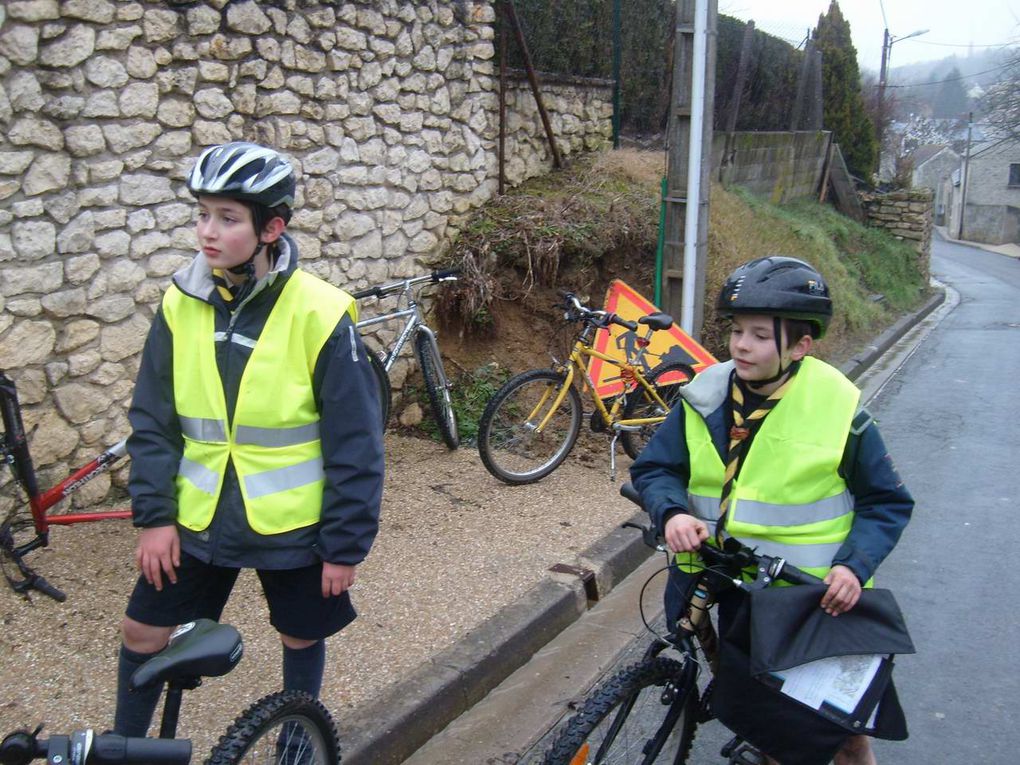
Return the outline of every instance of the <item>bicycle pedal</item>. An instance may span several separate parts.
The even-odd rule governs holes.
[[[751,745],[743,740],[739,736],[735,736],[721,748],[720,755],[728,758],[729,765],[765,765],[766,761],[764,755]]]

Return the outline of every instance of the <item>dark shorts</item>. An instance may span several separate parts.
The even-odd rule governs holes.
[[[126,616],[149,626],[171,627],[200,618],[219,619],[239,573],[240,569],[214,566],[182,552],[180,566],[177,570],[177,584],[171,584],[164,578],[162,591],[158,591],[140,576],[127,606]],[[303,640],[317,640],[335,634],[357,617],[348,593],[326,598],[321,595],[321,578],[322,564],[318,563],[307,567],[285,570],[257,570],[270,613],[270,623],[280,633]]]

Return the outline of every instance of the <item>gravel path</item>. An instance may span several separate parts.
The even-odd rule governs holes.
[[[433,442],[387,435],[388,470],[380,535],[352,593],[361,616],[348,629],[330,640],[323,700],[339,719],[527,591],[557,562],[575,563],[577,554],[633,513],[633,506],[619,497],[609,478],[607,441],[585,432],[574,453],[551,477],[530,486],[510,487],[495,480],[484,469],[473,446],[451,452]],[[111,725],[119,622],[135,576],[133,562],[134,531],[127,522],[116,521],[54,529],[50,548],[33,554],[33,565],[69,596],[64,605],[36,595],[29,604],[0,584],[0,734],[45,722],[50,733],[65,733],[76,727],[106,728]],[[254,573],[243,573],[223,617],[245,637],[245,656],[229,677],[209,679],[203,687],[186,695],[179,734],[194,738],[197,763],[243,707],[280,687],[280,652]],[[621,455],[617,466],[624,477],[629,460]]]

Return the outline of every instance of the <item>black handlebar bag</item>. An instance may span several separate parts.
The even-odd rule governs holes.
[[[906,721],[891,678],[895,655],[916,652],[899,608],[889,590],[867,589],[852,610],[834,618],[819,608],[826,585],[764,588],[747,594],[735,590],[720,598],[720,618],[723,622],[718,669],[710,703],[714,715],[732,731],[785,765],[827,765],[849,735],[860,734],[891,740],[907,739]],[[790,695],[795,684],[812,687],[794,677],[834,676],[829,681],[834,692],[846,691],[847,680],[838,670],[849,668],[850,678],[862,666],[868,667],[850,704],[819,703]]]

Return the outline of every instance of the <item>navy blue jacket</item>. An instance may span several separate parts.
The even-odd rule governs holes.
[[[831,563],[849,567],[863,583],[868,580],[894,547],[911,516],[914,502],[899,476],[874,421],[864,408],[854,418],[839,470],[854,499],[855,518],[850,532]],[[658,429],[630,470],[631,479],[660,534],[664,532],[665,522],[674,514],[688,511],[687,488],[690,476],[690,459],[686,441],[684,407],[677,405]],[[725,462],[731,421],[732,399],[728,394],[720,405],[711,410],[704,419],[721,459]],[[684,390],[684,398],[699,396],[697,376]]]
[[[216,513],[208,529],[195,533],[178,525],[183,551],[215,565],[272,569],[298,568],[324,560],[331,563],[354,565],[365,559],[377,532],[384,470],[384,457],[378,389],[368,358],[352,319],[345,314],[321,350],[314,369],[313,386],[319,414],[325,481],[321,521],[316,525],[276,535],[260,535],[249,527],[233,463],[228,466]],[[134,524],[142,528],[173,524],[177,516],[175,478],[183,451],[183,439],[174,404],[172,335],[161,310],[156,314],[145,345],[129,415],[132,431],[127,447],[132,460],[129,483]],[[189,296],[215,307],[215,331],[230,340],[216,342],[216,359],[231,420],[241,379],[252,349],[250,342],[258,339],[286,281],[297,267],[297,249],[294,241],[285,235],[273,270],[259,281],[251,293],[232,314],[215,289],[208,265],[201,253],[172,279]],[[257,382],[272,387],[272,379]]]

